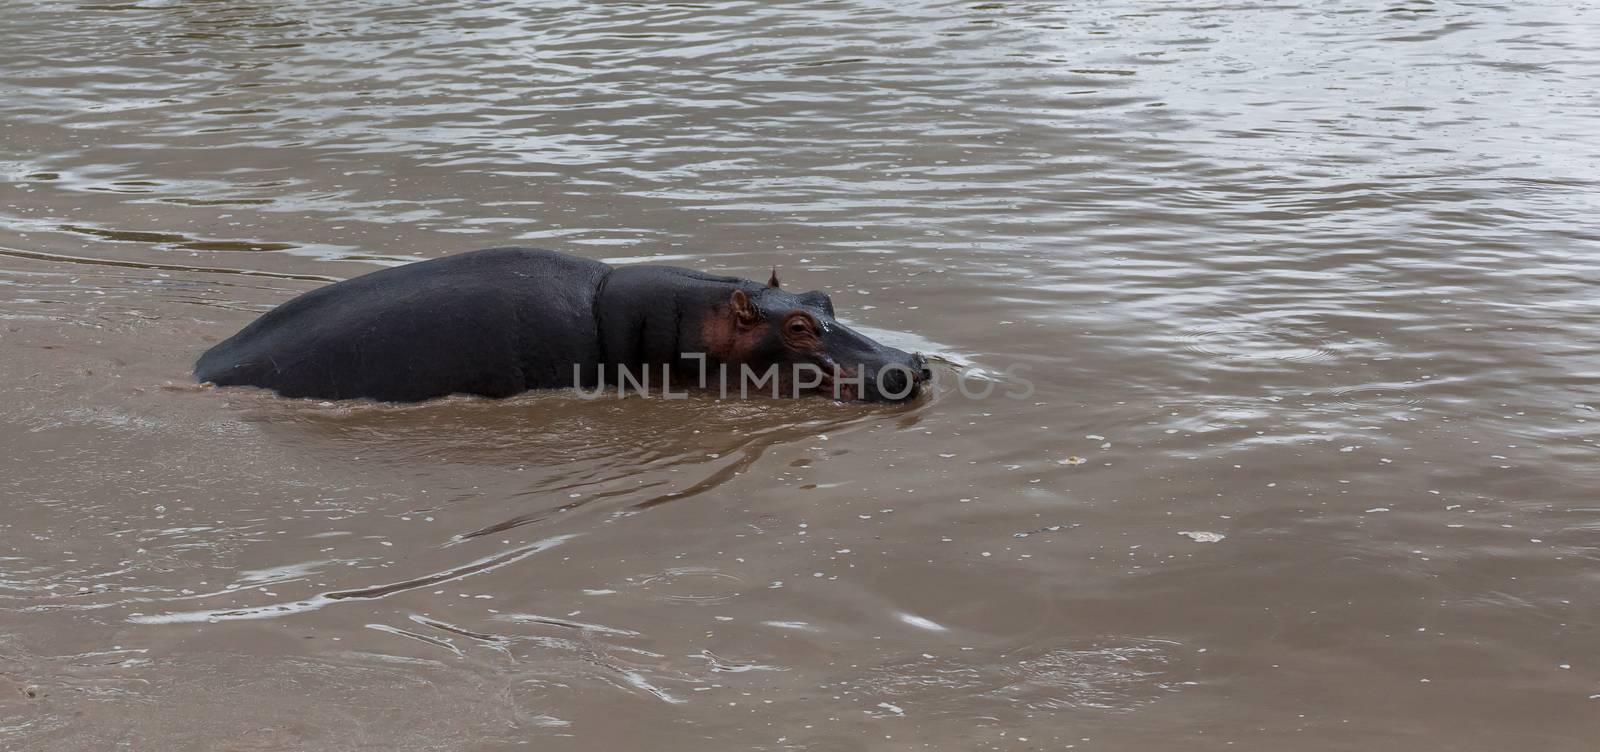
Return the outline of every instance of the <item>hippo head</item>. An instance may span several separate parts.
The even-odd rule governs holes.
[[[787,394],[798,388],[844,400],[879,401],[904,401],[915,397],[930,376],[924,357],[881,344],[841,324],[836,318],[831,298],[820,290],[795,294],[781,289],[775,273],[766,286],[757,290],[736,289],[729,295],[727,309],[738,333],[733,339],[739,343],[737,361],[752,364],[778,364],[780,385]]]

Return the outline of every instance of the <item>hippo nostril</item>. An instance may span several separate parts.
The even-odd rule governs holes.
[[[929,381],[932,377],[931,369],[927,367],[927,359],[921,354],[913,354],[911,361],[912,369],[915,374],[914,378],[918,381]]]
[[[897,368],[886,371],[884,375],[884,385],[887,392],[894,394],[898,394],[904,392],[907,386],[906,382],[907,377],[905,372]]]

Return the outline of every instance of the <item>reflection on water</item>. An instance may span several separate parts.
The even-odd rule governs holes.
[[[0,408],[0,748],[322,749],[705,748],[708,739],[776,749],[1589,749],[1600,735],[1594,583],[1600,373],[1594,80],[1600,15],[1569,4],[774,3],[41,3],[19,1],[1,26],[0,377],[9,398]],[[934,395],[906,407],[715,398],[583,400],[563,392],[397,406],[288,400],[188,384],[194,356],[291,295],[381,266],[509,242],[542,245],[616,263],[668,263],[827,290],[851,325],[891,345],[929,352],[942,380]],[[995,391],[973,399],[956,377]]]

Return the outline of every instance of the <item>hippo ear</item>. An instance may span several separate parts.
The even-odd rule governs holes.
[[[759,317],[759,313],[744,291],[735,289],[730,297],[730,309],[739,323],[747,326],[756,323]]]
[[[767,284],[769,288],[780,288],[780,283],[774,266]]]

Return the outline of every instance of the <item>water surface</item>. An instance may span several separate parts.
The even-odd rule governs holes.
[[[1592,750],[1600,740],[1600,495],[1600,150],[1600,11],[1586,3],[729,3],[13,2],[0,11],[0,384],[0,747],[22,749],[575,749]],[[621,263],[660,261],[829,291],[850,321],[941,357],[942,388],[911,407],[804,401],[580,400],[561,392],[397,406],[299,401],[187,384],[198,353],[298,292],[384,265],[515,242]],[[954,387],[957,369],[998,380],[996,395],[972,400]]]

